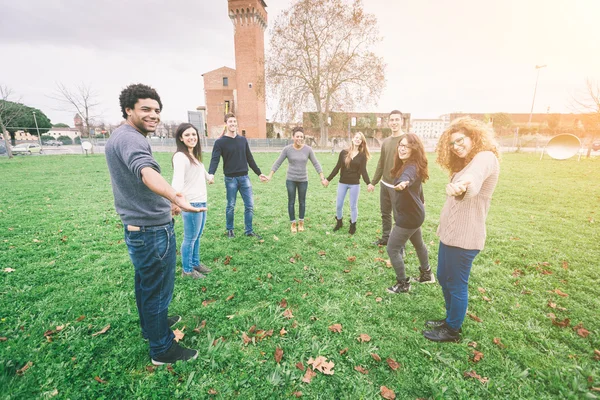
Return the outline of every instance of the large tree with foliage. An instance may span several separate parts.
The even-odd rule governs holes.
[[[592,148],[592,144],[600,134],[600,82],[587,78],[584,91],[573,99],[575,105],[577,109],[585,114],[582,119],[582,122],[587,135],[591,136],[587,153],[587,157],[590,157]]]
[[[382,58],[374,54],[374,47],[381,40],[375,16],[364,12],[361,0],[297,0],[277,17],[271,32],[270,47],[266,62],[266,77],[267,91],[277,102],[277,117],[288,120],[297,118],[301,111],[309,109],[317,112],[320,131],[321,145],[326,145],[328,138],[326,121],[331,111],[348,111],[359,105],[361,109],[376,103],[385,85],[385,65]]]

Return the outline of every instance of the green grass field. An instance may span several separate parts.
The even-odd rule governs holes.
[[[600,338],[600,160],[539,161],[535,155],[504,154],[501,176],[490,210],[486,248],[475,260],[471,276],[469,312],[482,322],[466,317],[460,344],[435,344],[420,335],[424,320],[443,316],[443,298],[439,285],[414,285],[410,294],[390,295],[384,290],[394,282],[394,271],[375,258],[388,258],[385,249],[370,244],[378,237],[380,226],[378,190],[370,195],[362,184],[357,235],[347,235],[349,209],[346,205],[343,231],[333,232],[337,180],[323,189],[314,170],[310,169],[306,232],[293,235],[289,232],[284,166],[267,185],[254,176],[255,230],[265,238],[263,243],[243,236],[243,203],[238,196],[235,240],[225,238],[225,194],[221,170],[209,190],[208,220],[202,241],[202,260],[214,271],[205,281],[182,280],[179,261],[171,313],[182,314],[183,345],[199,349],[198,360],[167,367],[151,367],[147,345],[141,338],[133,290],[133,271],[123,239],[122,227],[115,210],[104,156],[21,157],[0,162],[0,397],[7,399],[53,398],[181,398],[256,399],[301,397],[315,399],[378,399],[381,385],[394,390],[398,399],[437,398],[462,399],[568,399],[600,397]],[[427,217],[423,229],[434,270],[438,244],[435,231],[448,177],[433,163],[430,180],[425,186]],[[311,383],[301,382],[305,373],[296,366],[320,355],[335,363],[333,376],[317,372]],[[258,165],[267,173],[278,153],[256,153]],[[411,245],[407,246],[408,273],[417,274],[417,260]],[[166,177],[171,179],[170,154],[156,154]],[[317,153],[328,174],[338,155]],[[176,217],[177,242],[182,240],[182,222]],[[251,327],[272,332],[272,336],[250,333]],[[392,370],[385,359],[398,361],[400,368]],[[339,334],[327,328],[335,323],[343,327]],[[284,351],[279,364],[274,356],[277,348]],[[371,174],[375,171],[377,153],[369,164]],[[256,340],[244,346],[242,333]],[[370,342],[358,342],[360,334],[370,335]],[[474,370],[482,379],[464,376]],[[106,333],[93,335],[110,324]],[[362,366],[367,375],[354,369]]]

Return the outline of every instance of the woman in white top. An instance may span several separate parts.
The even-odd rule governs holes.
[[[178,126],[175,134],[175,138],[177,150],[173,156],[172,161],[174,173],[172,183],[173,188],[184,195],[187,200],[196,207],[206,207],[207,199],[206,181],[208,180],[208,174],[202,162],[202,155],[201,146],[197,130],[194,126],[188,123],[183,123]],[[200,241],[206,220],[206,212],[199,213],[187,212],[182,212],[184,227],[184,239],[181,247],[182,265],[182,276],[197,279],[206,277],[202,274],[210,273],[210,269],[200,263]]]

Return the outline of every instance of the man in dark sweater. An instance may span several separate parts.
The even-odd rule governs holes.
[[[226,213],[226,224],[227,234],[229,238],[235,237],[234,230],[234,214],[237,194],[239,190],[245,205],[244,219],[246,236],[261,237],[253,231],[253,197],[251,181],[248,176],[248,166],[252,169],[263,183],[269,179],[262,174],[253,157],[246,138],[237,134],[237,121],[234,114],[230,113],[225,115],[226,131],[214,144],[209,170],[209,183],[213,183],[215,174],[221,157],[223,158],[223,169],[227,200]]]
[[[182,210],[190,212],[205,212],[206,208],[195,208],[179,193],[174,190],[160,174],[160,167],[153,157],[147,134],[155,131],[160,119],[162,104],[157,92],[146,85],[136,84],[127,87],[120,93],[120,105],[125,122],[112,133],[106,144],[105,153],[112,184],[115,208],[123,223],[125,239],[130,257],[135,269],[135,295],[143,337],[149,341],[151,358],[154,366],[195,359],[199,352],[181,346],[175,341],[171,326],[180,321],[180,316],[168,317],[168,309],[173,293],[176,259],[176,245],[172,215]]]
[[[399,137],[403,134],[402,130],[403,122],[403,114],[397,110],[393,110],[388,117],[388,124],[393,134],[382,142],[380,157],[375,174],[371,183],[367,189],[370,192],[374,191],[374,187],[381,179],[380,192],[380,207],[382,222],[382,237],[373,244],[386,246],[392,227],[392,200],[394,195],[393,182],[393,178],[390,173],[393,167],[395,158],[398,150]]]

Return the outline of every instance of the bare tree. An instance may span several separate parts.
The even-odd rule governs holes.
[[[23,107],[11,107],[11,103],[20,103],[20,98],[15,101],[11,100],[13,93],[12,89],[5,85],[0,85],[0,127],[5,143],[8,157],[13,158],[10,135],[6,127],[11,125],[12,122],[20,117],[24,109]]]
[[[277,116],[285,120],[295,120],[302,110],[309,109],[316,110],[319,124],[321,145],[327,145],[328,135],[326,122],[331,111],[349,111],[357,105],[362,107],[376,103],[385,85],[385,63],[372,50],[380,40],[375,15],[364,13],[361,0],[354,0],[351,4],[346,0],[298,0],[278,16],[272,29],[269,52],[266,62],[266,90],[277,102]]]
[[[64,111],[74,111],[82,118],[83,128],[80,132],[82,137],[90,134],[90,129],[93,127],[95,118],[100,116],[94,112],[96,108],[100,103],[97,99],[97,94],[93,89],[91,85],[83,83],[76,85],[73,89],[68,87],[62,83],[58,81],[56,90],[54,94],[49,97],[59,102],[62,106],[60,109]],[[92,153],[93,155],[93,146]]]
[[[593,144],[600,131],[600,82],[588,78],[583,92],[573,98],[574,105],[579,111],[584,113],[583,122],[586,132],[590,134],[591,138],[586,157],[590,157]]]

